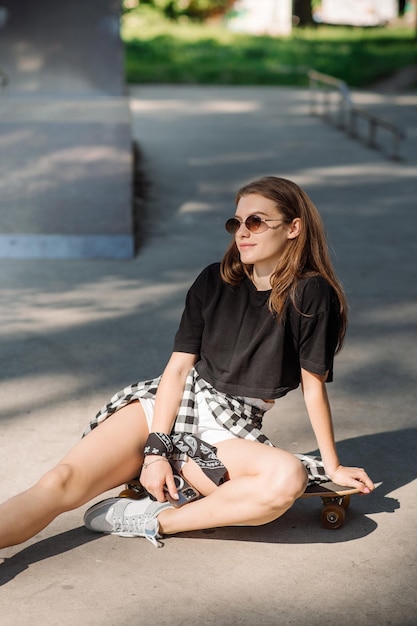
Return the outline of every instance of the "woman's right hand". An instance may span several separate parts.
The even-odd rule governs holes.
[[[166,489],[173,499],[178,500],[178,495],[173,474],[172,468],[169,462],[165,457],[154,455],[148,455],[145,458],[140,477],[140,481],[146,491],[154,497],[160,502],[166,501]]]

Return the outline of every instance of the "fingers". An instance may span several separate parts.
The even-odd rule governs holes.
[[[340,466],[335,473],[334,477],[331,478],[338,484],[359,489],[360,493],[367,494],[371,493],[375,489],[375,485],[363,468],[347,467]]]
[[[357,487],[359,488],[361,493],[365,493],[366,494],[370,493],[375,489],[375,485],[366,472],[363,468],[354,468],[358,474],[356,478]]]
[[[172,469],[169,463],[151,463],[143,468],[140,477],[140,481],[148,493],[160,502],[166,501],[166,492],[168,492],[173,499],[178,500],[178,495]]]
[[[179,498],[178,494],[177,489],[173,475],[171,471],[171,475],[166,477],[166,483],[165,481],[166,488],[169,494],[174,500],[178,500]]]
[[[365,493],[369,493],[372,492],[375,488],[375,486],[373,482],[366,473],[365,476],[364,480],[361,481],[364,487],[363,491],[361,492]]]

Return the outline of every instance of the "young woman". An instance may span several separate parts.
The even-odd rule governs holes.
[[[341,466],[336,450],[331,415],[325,384],[333,379],[333,356],[341,349],[346,329],[346,305],[343,291],[332,269],[320,216],[308,196],[293,182],[269,176],[244,186],[237,194],[235,216],[226,222],[226,230],[234,236],[221,263],[208,266],[190,288],[171,357],[161,377],[126,388],[111,399],[91,423],[84,436],[56,467],[44,475],[34,486],[0,506],[0,548],[30,539],[61,513],[80,506],[104,492],[139,476],[142,484],[150,495],[139,500],[112,497],[92,506],[85,514],[85,525],[93,531],[130,536],[144,536],[158,546],[161,535],[228,525],[260,525],[274,520],[288,510],[305,489],[308,477],[304,466],[296,456],[273,446],[261,430],[263,415],[277,399],[300,385],[327,476],[340,485],[359,488],[362,493],[370,493],[375,487],[363,468]],[[166,498],[178,498],[172,465],[205,497],[176,508]]]

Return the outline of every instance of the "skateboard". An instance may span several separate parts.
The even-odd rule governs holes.
[[[137,500],[146,497],[147,493],[141,484],[138,477],[129,482],[124,485],[124,489],[118,494],[118,497],[125,498],[133,499]]]
[[[350,503],[350,496],[359,492],[359,488],[344,487],[332,482],[328,480],[324,472],[324,467],[320,458],[302,454],[295,454],[304,464],[309,474],[310,483],[307,486],[304,493],[300,498],[320,497],[323,503],[320,519],[322,526],[327,529],[336,530],[343,526],[346,516],[346,511]],[[126,484],[124,489],[119,493],[119,497],[124,497],[134,499],[140,499],[148,495],[137,477]],[[189,498],[186,494],[189,487],[194,490],[188,483],[184,485],[185,489],[185,501],[194,499],[194,496]],[[184,483],[183,477],[177,477]],[[178,482],[176,487],[180,488]]]
[[[332,482],[328,481],[317,484],[311,484],[307,486],[305,491],[301,498],[320,497],[323,503],[320,519],[322,526],[327,529],[335,530],[342,527],[344,523],[346,515],[346,511],[350,503],[350,496],[361,491],[357,488],[343,487]]]
[[[320,497],[323,504],[320,519],[322,526],[327,529],[335,530],[342,527],[344,523],[346,515],[346,510],[350,503],[350,496],[359,492],[359,488],[351,488],[343,487],[329,481],[324,483],[308,485],[304,493],[300,498]],[[124,497],[132,499],[140,499],[146,496],[146,492],[138,480],[133,480],[126,484],[124,489],[119,493],[119,497]]]

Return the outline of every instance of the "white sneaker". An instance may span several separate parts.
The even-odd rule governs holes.
[[[125,537],[143,537],[152,542],[155,547],[162,547],[162,543],[157,539],[160,539],[157,515],[164,509],[174,507],[168,502],[157,502],[148,497],[138,500],[117,497],[104,500],[94,505],[87,510],[84,516],[84,523],[87,528],[93,531]]]

